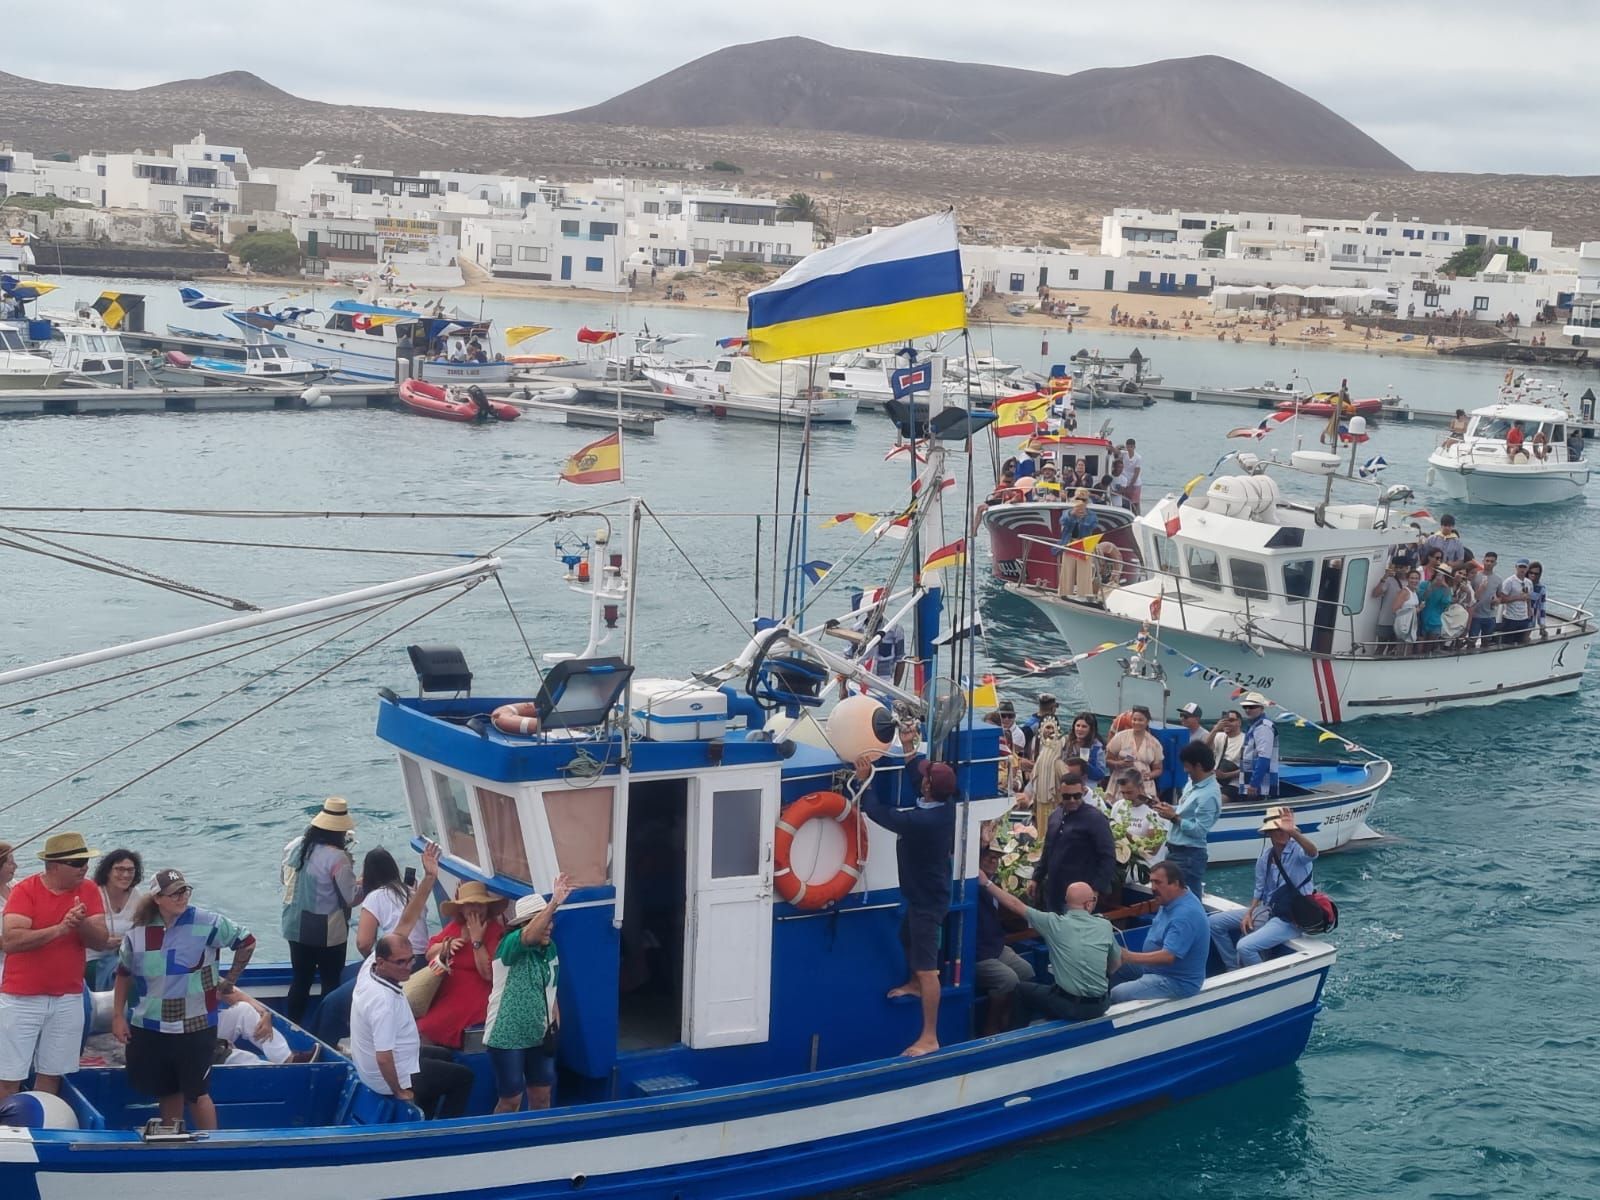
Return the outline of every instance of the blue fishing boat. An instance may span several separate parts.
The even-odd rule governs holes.
[[[411,647],[416,686],[379,692],[375,733],[391,750],[416,846],[441,845],[440,896],[473,882],[506,899],[552,892],[560,875],[576,888],[555,914],[561,1024],[554,1108],[498,1115],[480,1030],[456,1054],[476,1080],[467,1116],[432,1120],[411,1104],[368,1088],[336,1045],[320,1045],[314,1062],[215,1068],[210,1087],[221,1127],[203,1134],[151,1121],[156,1109],[113,1067],[82,1068],[63,1082],[69,1128],[0,1129],[0,1194],[29,1200],[116,1192],[171,1197],[566,1197],[578,1192],[666,1200],[813,1196],[901,1179],[1026,1140],[1166,1104],[1294,1063],[1307,1043],[1336,950],[1315,938],[1297,938],[1263,963],[1210,975],[1193,996],[1116,1003],[1098,1020],[1042,1022],[984,1037],[985,1001],[975,988],[978,859],[988,823],[1004,817],[1013,800],[998,790],[999,730],[969,712],[959,676],[970,669],[977,588],[957,543],[921,559],[918,530],[940,528],[949,454],[992,417],[955,410],[938,416],[907,506],[907,548],[890,578],[837,617],[804,627],[803,584],[726,664],[677,679],[636,676],[633,637],[643,503],[629,500],[623,518],[581,542],[557,542],[567,578],[590,602],[590,641],[576,656],[554,656],[535,695],[475,696],[471,665],[453,646]],[[949,911],[939,932],[936,1050],[906,1057],[922,1030],[922,1004],[891,994],[906,977],[895,835],[863,806],[864,787],[893,804],[908,766],[889,745],[915,723],[931,761],[951,763],[958,787],[949,851]],[[493,577],[500,561],[489,559],[335,598],[347,605]],[[1134,886],[1119,936],[1129,950],[1144,945],[1148,893]],[[285,967],[247,971],[245,986],[268,999],[288,981]],[[300,605],[208,626],[229,631],[309,610]],[[310,1034],[275,1018],[291,1048],[310,1048]],[[85,665],[82,655],[1,679]],[[879,756],[868,781],[851,768],[863,756]],[[1043,948],[1018,942],[1046,978]],[[775,320],[766,330],[774,340],[795,335]],[[896,574],[909,562],[912,582],[897,591]],[[947,593],[936,563],[957,570]]]

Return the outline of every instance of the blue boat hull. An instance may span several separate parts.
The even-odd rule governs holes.
[[[1306,1045],[1333,955],[1332,948],[1307,941],[1291,956],[1214,980],[1191,1000],[1124,1005],[1106,1019],[1077,1025],[1047,1024],[954,1047],[919,1061],[896,1059],[735,1087],[557,1109],[547,1114],[441,1122],[240,1131],[182,1145],[143,1144],[135,1134],[0,1131],[0,1195],[54,1199],[106,1194],[159,1195],[165,1200],[209,1200],[216,1196],[356,1200],[435,1195],[544,1198],[584,1193],[669,1200],[800,1197],[889,1182],[1025,1140],[1188,1098],[1293,1063]],[[220,1070],[275,1073],[303,1068],[263,1067]]]

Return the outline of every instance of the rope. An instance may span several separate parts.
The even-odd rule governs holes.
[[[307,632],[371,611],[375,605],[360,609],[334,614],[286,631],[276,630],[247,640],[268,642],[239,654],[157,682],[131,692],[102,701],[5,736],[0,738],[0,745],[67,722],[81,716],[109,708],[126,700],[138,697],[283,644]],[[3,707],[10,708],[32,703],[32,701],[20,701]],[[213,653],[241,643],[234,643],[204,652]],[[88,687],[104,681],[92,681],[77,687]],[[124,672],[119,678],[135,672]],[[74,688],[60,691],[78,690]]]
[[[518,616],[498,572],[496,572],[494,578],[527,653],[542,688],[544,684],[544,677]]]
[[[60,554],[56,554],[6,538],[0,538],[0,546],[38,555],[98,572],[147,584],[218,606],[238,611],[256,611],[257,607],[249,602],[212,592],[98,555],[33,535],[23,535],[33,540],[81,555],[92,561],[85,561]]]
[[[81,765],[0,808],[1,815],[69,780],[70,780],[157,735],[195,716],[216,704],[246,689],[263,679],[284,669],[377,617],[409,597],[404,595],[362,618],[349,628],[335,633],[330,637],[247,679],[237,686],[209,699],[202,704],[110,751],[90,762]]]
[[[110,799],[159,771],[296,694],[372,649],[442,609],[470,592],[482,579],[474,579],[460,586],[460,590],[417,616],[354,651],[342,659],[252,711],[243,715],[217,731],[149,768],[136,776],[39,830],[24,837],[17,843],[18,847],[28,845],[82,815],[106,800]]]
[[[729,616],[742,635],[748,638],[750,631],[741,617],[734,611],[702,572],[649,505],[641,500],[642,507],[682,557],[691,570],[716,600],[719,605]]]
[[[44,700],[114,682],[150,671],[177,665],[251,643],[277,637],[284,631],[271,630],[232,642],[225,643],[170,659],[131,668],[115,674],[70,685],[0,705],[0,711],[30,706]],[[308,631],[369,610],[369,607],[318,617],[301,625],[290,627],[290,632]],[[190,676],[177,676],[169,682],[175,682]]]
[[[291,543],[262,542],[105,532],[101,531],[20,526],[10,526],[15,533],[46,533],[71,536],[195,545],[208,545],[238,548],[278,549],[388,556],[460,558],[470,559],[478,556],[468,551],[382,549]]]

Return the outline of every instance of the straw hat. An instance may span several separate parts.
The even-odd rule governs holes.
[[[315,827],[334,832],[347,832],[353,829],[355,824],[349,813],[347,801],[341,797],[330,797],[324,800],[321,810],[312,818],[310,824]]]
[[[519,898],[516,904],[513,915],[508,922],[508,928],[514,929],[525,925],[547,907],[547,902],[543,896],[537,893],[532,893]]]
[[[497,915],[504,910],[507,902],[505,898],[492,895],[484,884],[475,880],[469,880],[462,883],[457,891],[455,899],[442,902],[439,907],[442,915],[448,920],[454,920],[459,916],[462,906],[466,904],[483,904],[489,907],[491,916]]]
[[[39,852],[38,858],[47,863],[56,862],[76,864],[80,860],[86,860],[101,853],[97,850],[88,848],[81,833],[66,832],[50,836],[46,841],[43,850]]]
[[[1240,707],[1259,707],[1264,709],[1267,705],[1267,698],[1262,694],[1256,691],[1252,691],[1247,693],[1240,698]]]
[[[1293,825],[1292,810],[1286,806],[1274,806],[1267,809],[1263,822],[1257,832],[1264,835]]]

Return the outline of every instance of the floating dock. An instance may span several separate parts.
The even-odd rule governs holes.
[[[393,408],[397,403],[396,385],[365,383],[337,384],[321,383],[302,388],[259,388],[216,386],[117,388],[68,388],[41,390],[0,391],[0,416],[108,414],[150,412],[205,412],[287,410],[314,408]]]

